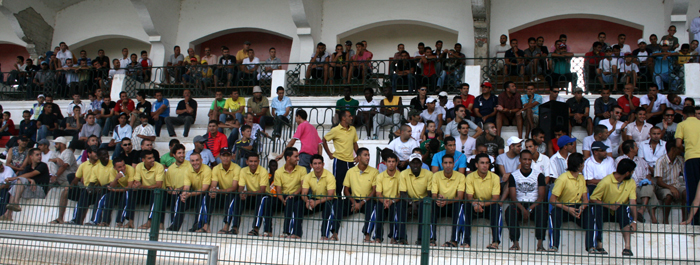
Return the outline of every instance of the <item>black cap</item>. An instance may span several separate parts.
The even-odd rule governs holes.
[[[227,147],[220,149],[220,155],[230,155],[232,154],[230,150],[228,149],[230,148],[225,148]]]

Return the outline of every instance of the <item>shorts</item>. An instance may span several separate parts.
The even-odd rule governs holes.
[[[507,66],[509,71],[509,75],[512,76],[520,75],[520,68],[524,66],[523,64],[520,64],[516,65],[509,65]]]
[[[36,198],[39,199],[43,199],[47,196],[46,195],[44,191],[44,188],[40,186],[34,186],[36,187],[35,191],[32,191],[32,187],[28,185],[30,184],[29,183],[28,179],[24,178],[18,178],[18,179],[10,183],[12,183],[13,184],[9,191],[9,193],[13,196],[15,195],[18,185],[25,185],[25,188],[22,194],[21,198],[26,199],[32,199]]]
[[[658,200],[663,200],[667,197],[665,196],[671,196],[672,198],[672,202],[680,202],[680,200],[677,200],[673,199],[670,189],[664,188],[657,188],[655,193],[656,193]],[[685,195],[686,191],[685,187],[679,187],[681,188],[677,188],[681,196]]]
[[[537,114],[533,114],[533,121],[535,124],[536,126],[539,122],[539,115]],[[527,113],[523,111],[522,114],[524,120],[528,119],[527,118]]]
[[[316,78],[314,79],[323,78],[324,76],[324,69],[322,68],[314,68],[312,69],[311,70],[311,78]]]
[[[645,196],[649,198],[648,205],[652,205],[652,208],[656,208],[657,205],[659,205],[656,195],[654,191],[654,186],[652,185],[646,185],[642,186],[638,186],[636,190],[637,196],[637,204],[641,204],[642,200]]]
[[[604,83],[609,84],[615,83],[614,82],[614,76],[612,75],[607,75],[603,74],[602,77],[602,78],[604,82]]]
[[[77,202],[80,198],[82,191],[85,187],[84,188],[81,182],[80,186],[73,186],[69,187],[68,193],[67,195],[67,199],[73,201]]]

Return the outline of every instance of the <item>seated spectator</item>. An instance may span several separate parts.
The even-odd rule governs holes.
[[[233,129],[232,133],[228,136],[228,142],[230,149],[233,149],[233,146],[238,139],[240,139],[241,134],[243,126],[247,125],[251,127],[251,133],[249,137],[252,141],[250,142],[255,143],[259,134],[265,135],[267,137],[271,137],[256,123],[254,123],[253,116],[251,113],[246,113],[244,117],[244,124],[235,124],[232,129]]]
[[[492,89],[492,86],[490,82],[484,82],[481,87],[482,94],[477,97],[474,101],[474,110],[473,112],[476,117],[476,123],[479,124],[492,123],[496,123],[496,114],[497,116],[496,108],[498,104],[498,98],[491,93]]]
[[[184,71],[183,72],[183,67],[186,63],[185,61],[185,57],[181,54],[181,50],[179,46],[174,46],[174,53],[170,55],[169,59],[166,62],[165,80],[164,80],[166,84],[170,84],[171,80],[171,77],[174,78],[176,83],[181,83],[181,75]],[[160,126],[155,126],[158,128]]]
[[[258,77],[258,80],[271,80],[272,76],[272,71],[277,70],[281,70],[282,68],[281,60],[280,59],[276,57],[276,50],[273,46],[269,50],[269,55],[270,57],[266,60],[264,64],[260,69]]]
[[[594,42],[592,47],[589,52],[585,53],[584,64],[585,73],[587,77],[586,79],[588,82],[592,82],[598,74],[597,70],[601,63],[600,63],[605,56],[603,45],[601,42]]]
[[[661,46],[661,50],[653,53],[652,56],[654,59],[654,79],[659,88],[662,92],[665,88],[664,83],[669,83],[670,91],[675,92],[679,83],[679,78],[676,74],[674,70],[674,66],[677,59],[678,54],[671,49],[670,48],[671,45],[669,41],[662,41]]]
[[[67,117],[64,121],[63,131],[61,134],[65,136],[71,136],[77,138],[83,126],[86,122],[84,118],[80,115],[81,110],[80,106],[74,106],[73,111],[73,115]]]
[[[676,146],[674,142],[670,141],[660,148],[665,148],[666,154],[660,157],[656,162],[656,166],[654,170],[654,175],[656,179],[657,186],[656,195],[663,203],[663,224],[669,224],[669,217],[673,202],[682,205],[686,205],[687,200],[686,193],[686,187],[683,175],[684,165],[682,153],[683,149]],[[687,209],[681,206],[682,214],[684,221],[687,217]]]
[[[421,112],[427,108],[426,103],[428,99],[427,92],[427,87],[423,86],[421,86],[417,91],[417,96],[411,99],[410,104],[412,108],[420,113]]]
[[[218,64],[215,73],[214,78],[214,82],[215,86],[224,86],[229,87],[232,81],[236,75],[237,71],[235,67],[236,61],[237,60],[235,56],[229,54],[230,51],[228,47],[224,46],[222,48],[222,54],[219,58]]]
[[[175,163],[175,153],[173,149],[175,146],[180,144],[179,140],[175,139],[171,139],[169,142],[169,146],[168,150],[171,150],[160,157],[160,162],[163,166],[168,167],[172,164]]]
[[[98,53],[98,56],[93,60],[93,64],[94,62],[98,62],[103,68],[109,68],[110,59],[109,57],[105,55],[105,51],[103,49],[99,49],[97,53]]]
[[[11,114],[9,111],[5,111],[3,114],[2,122],[0,124],[0,136],[11,136],[18,135],[18,133],[15,127],[15,125],[12,119],[11,118]]]
[[[618,98],[617,101],[618,105],[622,108],[622,114],[621,121],[626,121],[629,119],[631,122],[635,119],[633,114],[640,105],[640,99],[633,95],[635,88],[630,84],[626,84],[623,90],[624,95]]]
[[[28,154],[30,139],[22,135],[17,138],[17,145],[10,147],[8,147],[6,161],[6,166],[10,167],[14,172],[20,172],[24,170],[25,162]]]
[[[378,101],[373,99],[374,94],[374,90],[368,87],[364,89],[364,99],[359,101],[359,106],[361,106],[357,111],[357,115],[354,120],[354,125],[358,128],[364,126],[366,130],[368,140],[371,136],[371,131],[373,128],[372,123],[373,119],[377,112],[377,108],[380,104]],[[278,91],[283,88],[282,87],[278,87]]]
[[[681,45],[678,54],[677,64],[681,67],[692,60],[694,58],[691,56],[691,52],[689,44],[686,43]]]
[[[258,69],[260,66],[260,61],[256,56],[255,58],[255,53],[253,49],[249,49],[247,53],[247,57],[243,59],[242,63],[239,70],[238,75],[235,86],[241,85],[242,80],[244,86],[254,85],[258,85],[257,77]]]
[[[522,112],[522,118],[524,122],[525,126],[525,138],[527,138],[529,132],[534,128],[538,127],[539,121],[539,107],[543,100],[541,95],[535,93],[535,85],[529,82],[526,86],[526,94],[521,96],[521,102],[523,107]]]
[[[138,62],[138,58],[136,54],[132,53],[130,56],[130,62],[127,66],[126,69],[126,73],[127,77],[129,77],[137,81],[138,82],[143,82],[143,70],[142,66]]]
[[[420,113],[414,110],[410,110],[408,116],[408,123],[405,124],[411,127],[412,134],[411,138],[412,138],[417,141],[422,141],[423,136],[426,128],[425,123],[421,122],[420,117]],[[394,133],[397,136],[401,135],[400,134],[400,130]]]
[[[617,100],[610,97],[611,91],[610,87],[605,87],[600,90],[600,97],[594,101],[594,115],[595,117],[594,122],[594,126],[599,124],[600,121],[610,118],[612,107],[617,105]]]
[[[197,115],[197,102],[191,96],[191,91],[187,89],[183,91],[183,95],[184,99],[179,102],[176,111],[177,117],[169,117],[165,118],[165,121],[170,138],[171,137],[176,137],[176,134],[174,130],[174,126],[184,125],[183,137],[188,137],[190,126],[195,122]]]
[[[454,96],[450,105],[453,106],[452,108],[448,109],[446,109],[446,120],[451,121],[453,121],[456,117],[455,111],[455,107],[454,106],[460,105],[464,106],[462,103],[462,98],[459,96]],[[466,106],[465,108],[465,112],[466,118],[469,118],[468,113],[470,112],[466,111]]]
[[[617,39],[619,43],[615,44],[620,47],[620,55],[624,56],[625,55],[632,52],[630,45],[626,44],[625,43],[626,39],[626,35],[624,34],[619,34]]]
[[[444,121],[445,111],[441,107],[437,106],[437,100],[434,98],[428,98],[426,104],[427,108],[421,112],[420,116],[424,123],[425,122],[432,121],[436,123],[436,129],[438,134],[442,134],[442,126],[444,125]]]
[[[391,141],[388,147],[390,149],[398,156],[399,162],[398,167],[401,171],[408,167],[409,157],[412,153],[414,148],[418,148],[419,144],[416,140],[412,139],[411,135],[412,131],[410,126],[404,124],[400,128],[400,136]]]
[[[647,121],[651,124],[657,124],[663,120],[663,114],[667,107],[667,97],[659,92],[658,86],[655,84],[650,84],[648,94],[640,97],[640,102],[641,108],[645,108],[647,115]]]
[[[642,142],[650,138],[650,132],[653,127],[653,125],[646,122],[646,110],[643,108],[637,108],[635,111],[635,120],[626,127],[626,134],[622,136],[624,140],[633,140],[636,142]]]
[[[23,119],[24,120],[20,121],[19,128],[19,134],[20,138],[25,137],[29,140],[33,142],[36,140],[37,128],[37,124],[35,120],[31,120],[31,115],[29,111],[25,110],[22,114]]]
[[[455,119],[448,123],[445,130],[445,136],[451,136],[456,137],[461,136],[461,123],[463,122],[467,124],[466,130],[472,129],[474,132],[470,137],[474,138],[478,138],[483,132],[483,130],[475,124],[466,118],[466,108],[462,105],[457,105],[455,108]]]
[[[588,192],[593,192],[601,180],[615,171],[615,165],[614,160],[610,155],[610,147],[602,141],[594,141],[587,148],[589,156],[585,161],[583,174],[586,181]]]
[[[606,150],[605,150],[608,154],[608,156],[612,157],[613,152],[610,146],[612,146],[611,142],[608,138],[611,134],[605,125],[596,125],[593,130],[593,134],[588,136],[583,139],[582,147],[582,151],[585,160],[592,156],[592,144],[596,142],[601,142],[606,146]],[[607,175],[608,174],[601,176],[601,178]]]
[[[474,114],[474,109],[475,98],[474,96],[469,94],[470,85],[467,83],[462,83],[460,87],[460,92],[462,93],[458,96],[461,98],[461,102],[466,108],[466,110],[467,118],[472,120],[473,121]]]
[[[675,135],[677,124],[674,120],[675,112],[672,108],[667,108],[664,112],[664,116],[662,122],[655,124],[656,127],[662,128],[662,139],[667,142],[675,142]]]
[[[153,154],[153,157],[154,161],[160,163],[160,153],[156,150],[154,148],[154,141],[152,141],[148,139],[143,139],[139,148],[140,150],[136,151],[138,154],[136,158],[137,164],[142,163],[140,162],[145,162],[144,157],[144,155],[148,153],[149,152]]]
[[[194,153],[199,153],[202,159],[202,164],[209,166],[211,166],[216,163],[216,159],[212,154],[211,150],[207,149],[205,144],[209,140],[204,136],[195,136],[193,140],[194,149],[187,151],[185,155],[185,159],[190,162],[190,156]]]
[[[133,167],[139,163],[139,155],[140,155],[138,151],[134,150],[134,146],[130,138],[126,138],[122,139],[120,146],[122,147],[121,154],[117,157],[123,159],[125,163],[126,164]]]
[[[141,56],[138,60],[137,62],[140,66],[142,70],[143,75],[142,80],[146,82],[152,81],[151,80],[151,68],[153,64],[150,58],[148,58],[148,52],[144,50],[142,51],[141,52]]]
[[[645,76],[645,81],[649,81],[650,76],[651,78],[650,72],[648,68],[654,62],[651,60],[649,60],[651,55],[654,52],[647,46],[647,42],[642,38],[637,41],[638,45],[638,49],[635,49],[632,53],[635,63],[638,64],[639,69],[642,76]]]
[[[504,60],[506,52],[512,48],[508,45],[508,36],[504,34],[502,34],[499,38],[499,42],[501,43],[495,46],[491,50],[490,58],[496,58],[490,63],[496,67],[495,71],[500,71],[504,68],[505,62],[507,60]]]
[[[348,86],[343,88],[343,93],[344,97],[336,101],[335,113],[332,121],[332,125],[334,126],[339,123],[342,112],[346,110],[350,112],[353,117],[356,115],[357,110],[357,106],[359,106],[359,101],[352,98],[352,88]]]
[[[156,101],[152,103],[151,118],[153,121],[154,119],[156,135],[158,138],[160,135],[162,125],[165,124],[165,119],[169,117],[170,110],[169,101],[163,97],[163,91],[156,91],[155,94]]]
[[[289,124],[291,120],[292,105],[291,100],[287,97],[285,95],[284,87],[278,86],[276,92],[278,96],[273,98],[270,106],[272,109],[271,113],[274,118],[274,125],[272,137],[277,137],[281,136],[282,128],[285,124]],[[373,99],[369,104],[377,105]],[[373,95],[373,90],[369,89],[372,93]],[[367,93],[367,90],[364,91]],[[369,136],[369,130],[368,133]]]
[[[645,220],[643,216],[646,209],[648,208],[652,223],[657,224],[658,222],[656,218],[656,209],[659,204],[655,193],[654,192],[654,186],[652,183],[652,175],[646,162],[642,157],[638,155],[639,149],[637,144],[632,140],[627,140],[623,142],[621,147],[623,154],[615,159],[616,166],[624,159],[631,159],[637,166],[634,170],[632,176],[637,186],[636,190],[637,198],[637,212],[632,214],[636,214],[636,221],[645,222]]]
[[[189,64],[188,64],[184,67],[185,71],[182,75],[183,82],[186,86],[189,82],[190,83],[196,84],[198,79],[201,78],[198,65],[199,63],[196,58],[191,58]]]
[[[113,134],[112,138],[109,143],[101,143],[100,148],[114,149],[112,159],[119,157],[122,149],[121,142],[124,138],[132,138],[132,134],[133,130],[126,122],[127,118],[126,114],[122,113],[118,117],[119,124],[112,129]]]
[[[373,133],[373,139],[378,139],[378,132],[379,128],[388,125],[399,125],[401,118],[401,113],[403,113],[402,102],[401,97],[393,95],[392,90],[387,87],[384,87],[383,90],[385,97],[380,103],[379,113],[374,116],[373,123],[374,128]]]
[[[549,83],[550,87],[561,87],[558,83],[562,81],[569,82],[575,87],[577,83],[577,76],[575,73],[571,73],[571,60],[574,54],[568,51],[568,47],[565,43],[556,44],[558,48],[553,52],[550,55],[552,63],[551,69],[552,73],[549,77]]]
[[[466,155],[456,150],[456,142],[455,138],[450,136],[445,138],[445,150],[435,153],[432,158],[431,165],[431,171],[434,173],[444,170],[443,165],[441,162],[444,156],[449,155],[454,158],[453,170],[465,174],[467,165],[466,162]]]
[[[347,79],[347,73],[348,67],[347,62],[349,57],[348,54],[343,51],[343,44],[337,44],[335,48],[335,52],[331,56],[329,60],[330,74],[333,75],[329,78],[332,85],[335,80],[340,80],[343,84]]]
[[[53,105],[46,104],[43,109],[43,113],[39,117],[36,122],[37,132],[37,141],[45,138],[50,135],[56,137],[60,136],[59,119],[56,115],[52,114]]]
[[[528,49],[524,50],[524,57],[529,59],[525,59],[525,73],[530,75],[530,82],[537,82],[541,80],[537,76],[543,73],[543,69],[540,66],[540,60],[544,60],[544,58],[539,58],[544,56],[541,50],[537,46],[535,38],[531,37],[528,40]]]
[[[669,50],[674,51],[678,48],[680,44],[678,38],[673,35],[677,32],[677,30],[676,26],[672,25],[668,27],[668,35],[663,36],[661,39],[661,43],[662,48],[665,41],[668,42]]]
[[[46,87],[48,86],[50,87],[54,85],[55,79],[55,74],[51,71],[47,62],[43,61],[41,64],[41,69],[35,73],[32,79],[32,83],[27,91],[27,99],[35,97],[33,93],[46,91]]]
[[[570,119],[569,126],[569,131],[570,133],[573,126],[581,126],[586,129],[588,135],[591,135],[593,131],[593,126],[591,118],[589,116],[590,103],[588,99],[584,98],[582,89],[577,87],[578,88],[574,88],[574,97],[568,99],[566,103],[569,107],[569,115]]]
[[[416,67],[416,61],[410,60],[409,53],[405,50],[400,53],[400,59],[395,59],[396,66],[395,67],[395,71],[392,75],[392,89],[395,93],[398,85],[408,86],[408,92],[412,94],[415,89],[415,79],[413,75],[415,71]]]
[[[254,142],[251,138],[251,127],[248,125],[243,125],[240,129],[240,138],[233,146],[232,152],[235,154],[236,160],[239,166],[244,167],[246,166],[246,162],[251,154],[255,154],[255,150],[253,150],[253,146]]]
[[[461,83],[461,79],[463,71],[464,59],[464,55],[454,49],[446,50],[442,52],[442,59],[441,57],[442,65],[442,69],[439,74],[440,75],[437,82],[437,86],[442,88],[453,87],[458,87]],[[455,46],[459,45],[460,48],[462,45],[456,44]]]
[[[244,118],[243,114],[245,110],[246,102],[244,98],[239,96],[239,92],[238,88],[233,88],[231,92],[231,97],[226,100],[223,110],[223,114],[230,116],[238,120],[239,124],[244,124]],[[222,117],[220,115],[219,120],[221,121]],[[225,123],[225,118],[224,121]]]
[[[563,97],[559,96],[561,89],[556,87],[550,87],[549,90],[550,90],[548,95],[543,97],[543,101],[542,104],[546,103],[550,101],[557,101],[562,103],[566,103],[566,101]]]
[[[155,141],[156,137],[155,130],[153,126],[148,123],[149,117],[146,113],[141,113],[139,116],[140,124],[134,127],[133,128],[132,138],[134,150],[141,151],[141,142],[145,140]],[[158,160],[158,158],[155,159]]]
[[[327,84],[328,78],[328,63],[330,59],[330,54],[326,50],[326,45],[320,41],[317,45],[315,50],[311,57],[310,63],[307,67],[306,72],[306,79],[307,84],[311,78],[318,79],[323,78],[323,84]]]
[[[210,120],[207,127],[207,133],[204,137],[208,139],[205,145],[207,149],[211,150],[213,156],[217,159],[217,163],[220,163],[220,150],[224,148],[228,148],[227,137],[223,133],[219,133],[217,129],[218,129],[218,121],[214,120]]]
[[[134,109],[130,111],[130,119],[129,124],[134,128],[136,128],[136,124],[140,124],[140,116],[145,113],[149,123],[152,123],[151,113],[152,109],[152,104],[146,100],[146,95],[144,91],[139,91],[136,95],[137,103]],[[127,109],[128,111],[128,104]]]
[[[504,90],[498,97],[498,105],[496,106],[497,116],[496,120],[497,130],[497,134],[501,136],[501,129],[503,125],[508,126],[517,125],[518,137],[522,136],[522,126],[523,122],[522,109],[521,95],[517,91],[515,83],[511,81],[506,81],[504,84]]]
[[[366,78],[372,70],[371,61],[373,54],[365,49],[367,47],[361,42],[356,43],[357,53],[351,57],[350,62],[350,67],[348,73],[348,79],[347,83],[351,83],[352,78],[361,79],[364,85]]]
[[[597,69],[598,79],[600,83],[604,88],[611,84],[613,85],[612,90],[617,92],[617,74],[619,73],[617,60],[613,57],[613,53],[612,48],[609,48],[604,51],[605,57],[600,62]]]
[[[487,154],[493,157],[497,157],[499,155],[504,153],[504,144],[505,142],[501,136],[496,133],[496,126],[492,123],[488,122],[484,124],[484,134],[477,138],[476,142],[476,146],[483,145],[487,147]]]
[[[247,104],[247,112],[252,113],[254,117],[254,122],[260,124],[261,128],[265,129],[268,124],[273,123],[274,119],[270,114],[270,105],[268,99],[262,95],[262,90],[260,86],[253,86],[253,97],[249,98]]]
[[[639,69],[637,64],[633,63],[633,56],[630,54],[626,54],[623,61],[619,62],[618,68],[620,72],[620,83],[625,83],[623,84],[632,83],[636,87],[637,82],[639,73]]]
[[[6,207],[7,211],[0,218],[0,220],[11,221],[13,220],[12,216],[13,212],[18,212],[22,210],[19,204],[21,199],[32,199],[36,198],[40,199],[44,199],[46,195],[44,189],[49,184],[50,178],[48,166],[42,160],[41,150],[35,148],[30,150],[29,149],[27,164],[22,170],[24,173],[18,176],[5,179],[5,182],[11,185],[9,192],[11,196],[9,202]]]
[[[508,66],[504,68],[504,72],[505,76],[518,76],[522,77],[524,75],[525,67],[525,62],[523,58],[525,55],[524,51],[520,50],[518,47],[518,43],[517,39],[510,39],[510,46],[512,48],[505,52],[505,64]]]
[[[422,73],[422,77],[419,81],[419,86],[425,86],[429,88],[434,91],[439,89],[436,89],[438,76],[436,70],[436,63],[438,63],[438,58],[432,52],[432,48],[428,46],[425,49],[425,56],[422,57],[420,62],[423,71]]]

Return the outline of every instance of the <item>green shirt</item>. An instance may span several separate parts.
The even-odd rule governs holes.
[[[268,100],[266,97],[262,97],[260,101],[261,102],[256,102],[252,96],[251,98],[249,98],[247,103],[249,108],[250,108],[251,112],[255,113],[259,113],[263,108],[269,108],[265,111],[264,116],[271,116],[269,110],[270,105]]]
[[[161,164],[167,168],[168,167],[176,161],[175,158],[170,155],[170,152],[168,152],[161,156],[160,161]]]
[[[219,106],[218,107],[223,109],[225,105],[226,101],[227,100],[223,99],[219,101],[215,100],[213,101],[211,106],[210,109],[213,110],[215,109],[215,106]]]
[[[349,110],[354,117],[356,114],[357,108],[359,105],[359,101],[352,99],[350,101],[346,101],[345,98],[340,98],[336,103],[336,109],[337,111],[344,110]]]

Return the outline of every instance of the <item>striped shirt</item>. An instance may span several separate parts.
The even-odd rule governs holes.
[[[558,178],[562,173],[563,175],[566,171],[567,167],[568,155],[567,158],[563,158],[560,153],[561,152],[556,152],[550,159],[550,176],[546,176],[544,177]]]
[[[151,136],[156,136],[154,127],[152,125],[148,124],[145,126],[141,125],[137,126],[134,129],[132,134],[133,138],[131,139],[133,144],[133,149],[139,151],[141,150],[141,144],[144,138],[138,137],[138,135]]]
[[[654,169],[654,175],[663,180],[666,185],[672,186],[678,189],[685,189],[685,182],[683,174],[684,160],[683,156],[676,156],[676,157],[672,164],[668,156],[669,155],[664,155],[656,162],[656,166]]]

